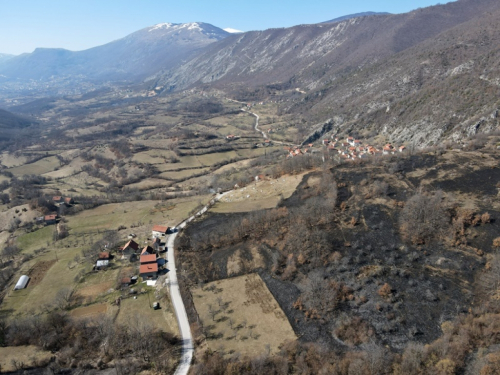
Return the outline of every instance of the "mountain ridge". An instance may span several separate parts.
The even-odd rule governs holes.
[[[389,15],[392,13],[386,12],[380,12],[366,11],[368,12],[364,12],[356,13],[339,17],[336,18],[328,21],[320,22],[323,23],[334,23],[355,18],[363,17],[368,16],[385,15]]]

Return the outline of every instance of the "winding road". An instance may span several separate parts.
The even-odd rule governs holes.
[[[166,246],[167,246],[166,258],[168,262],[167,266],[169,270],[166,282],[169,286],[171,300],[175,311],[183,346],[181,360],[174,374],[175,375],[187,375],[194,355],[194,348],[193,339],[187,314],[180,291],[177,275],[175,261],[175,253],[174,244],[179,230],[185,228],[187,224],[208,211],[209,205],[206,205],[194,215],[190,217],[177,226],[175,232],[169,235]],[[259,121],[260,117],[255,113],[243,109],[241,110],[248,113],[256,118],[255,130],[261,133],[264,139],[269,139],[267,134],[259,128]],[[215,200],[217,201],[230,191],[216,195]],[[278,144],[285,144],[287,143],[277,141]],[[229,99],[232,101],[237,102],[237,101]]]

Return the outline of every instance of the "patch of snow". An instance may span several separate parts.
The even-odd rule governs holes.
[[[243,33],[243,31],[231,28],[227,28],[223,29],[223,30],[229,33],[235,33],[235,34],[239,33]]]
[[[149,29],[148,32],[154,31],[155,30],[164,29],[168,29],[177,25],[170,23],[159,23]]]

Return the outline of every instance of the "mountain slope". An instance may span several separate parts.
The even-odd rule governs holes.
[[[123,38],[101,46],[82,51],[75,52],[62,49],[36,49],[32,54],[24,54],[10,59],[0,65],[0,73],[9,79],[26,80],[32,79],[41,80],[47,80],[54,76],[61,77],[82,75],[89,79],[100,79],[111,80],[116,79],[137,80],[148,76],[162,69],[170,68],[184,59],[190,58],[199,49],[224,38],[230,34],[209,24],[201,23],[175,24],[165,23],[140,30]]]
[[[359,70],[308,94],[302,101],[291,104],[287,109],[292,113],[308,113],[311,118],[336,117],[337,131],[383,134],[396,142],[407,141],[422,145],[436,144],[443,139],[459,141],[470,135],[499,129],[500,93],[500,9],[451,29],[414,47],[366,69]]]
[[[16,56],[13,55],[0,53],[0,65],[3,61],[4,62]]]
[[[322,23],[334,23],[347,20],[354,18],[369,16],[378,15],[388,15],[391,13],[385,12],[374,12],[368,11],[370,12],[365,12],[357,13],[349,15],[342,16]]]
[[[404,14],[356,18],[332,24],[303,25],[290,28],[250,32],[240,35],[233,35],[209,47],[202,53],[179,68],[169,72],[159,81],[169,88],[185,88],[195,84],[213,84],[219,87],[238,84],[251,85],[260,85],[293,81],[295,85],[305,88],[313,89],[347,71],[368,65],[411,47],[446,30],[498,7],[498,2],[493,0],[463,0],[456,2],[417,10]]]
[[[5,141],[10,139],[18,134],[23,129],[32,125],[36,123],[36,122],[29,119],[12,113],[4,110],[0,109],[0,141]]]

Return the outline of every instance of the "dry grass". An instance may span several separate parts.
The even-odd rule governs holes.
[[[23,363],[27,366],[31,366],[48,361],[53,355],[48,351],[44,351],[39,348],[35,346],[18,346],[16,347],[0,347],[0,367],[2,372],[9,372],[14,371],[17,369],[13,366],[12,361],[14,360],[19,363]]]
[[[195,198],[190,197],[174,199],[168,201],[168,205],[173,208],[167,211],[157,210],[158,205],[165,204],[159,201],[147,201],[125,202],[121,203],[104,205],[91,210],[84,211],[74,216],[68,217],[68,224],[71,233],[94,231],[100,229],[117,229],[121,224],[129,228],[132,223],[144,223],[139,227],[129,229],[137,234],[150,232],[152,224],[159,224],[171,226],[177,225],[188,216],[189,212],[198,205],[198,201],[207,203],[211,196],[200,196]]]
[[[245,276],[208,283],[203,289],[197,288],[192,290],[193,297],[196,308],[208,336],[208,345],[210,349],[230,354],[235,353],[251,356],[256,356],[263,353],[268,345],[271,353],[275,353],[285,341],[296,339],[295,333],[282,310],[258,274],[250,274]],[[209,306],[218,311],[213,318]],[[220,298],[221,305],[217,299]]]
[[[37,216],[41,216],[41,213],[30,209],[28,204],[24,204],[26,205],[17,206],[6,210],[0,213],[0,231],[7,230],[10,222],[14,219],[19,219],[23,224],[28,222],[32,222]]]
[[[77,308],[71,311],[70,315],[73,317],[78,318],[87,318],[102,314],[105,314],[108,310],[108,304],[104,303],[100,303],[102,304],[96,304],[88,306]]]
[[[35,174],[40,175],[49,172],[53,171],[60,165],[59,161],[55,156],[51,156],[37,161],[33,163],[27,164],[9,169],[10,172],[17,176],[21,176],[27,174]]]
[[[162,179],[152,178],[148,178],[150,179],[145,179],[140,181],[140,182],[128,185],[126,186],[131,189],[148,190],[155,188],[162,187],[169,185],[169,182]]]
[[[72,268],[68,267],[69,262],[73,262],[73,258],[81,252],[81,248],[60,248],[55,251],[50,251],[33,259],[25,264],[21,270],[14,276],[15,281],[20,275],[25,274],[39,262],[55,260],[56,252],[58,261],[51,266],[46,272],[44,277],[33,287],[29,286],[25,289],[17,291],[9,291],[1,306],[1,314],[8,314],[9,318],[14,317],[16,314],[23,315],[29,314],[31,310],[40,310],[44,305],[52,303],[55,299],[57,292],[64,287],[71,287],[76,285],[74,280],[76,276],[86,265],[80,264]]]
[[[7,152],[3,152],[0,156],[0,164],[4,165],[5,167],[10,168],[22,165],[26,163],[28,159],[27,157],[22,155],[20,156],[16,156]]]
[[[201,173],[208,173],[210,169],[208,168],[198,168],[194,169],[190,169],[179,171],[172,171],[164,172],[160,174],[161,177],[170,179],[174,180],[178,180],[188,178],[197,175]]]
[[[149,299],[147,294],[140,294],[135,300],[133,297],[121,300],[118,316],[116,322],[122,325],[128,325],[138,316],[148,322],[166,332],[169,332],[175,335],[179,335],[178,327],[176,318],[169,300],[163,299],[160,303],[160,309],[154,310],[150,307],[150,303],[157,301],[152,291],[149,291]]]
[[[304,174],[289,176],[283,176],[278,179],[259,181],[225,195],[214,207],[212,210],[219,213],[246,212],[276,207],[282,197],[285,199],[290,197],[296,189],[299,184],[302,180]]]

